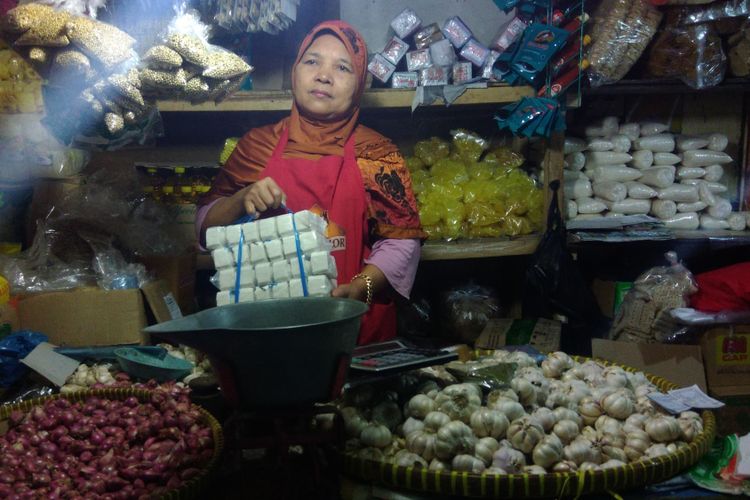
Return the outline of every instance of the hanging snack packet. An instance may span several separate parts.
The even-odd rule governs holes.
[[[418,71],[433,65],[430,53],[430,49],[421,49],[415,51],[407,52],[406,57],[407,67],[408,71]]]
[[[382,54],[375,54],[368,65],[368,71],[374,75],[379,80],[384,83],[389,79],[395,70],[396,66],[385,58]]]
[[[432,44],[440,40],[445,39],[437,23],[433,23],[423,28],[414,34],[414,44],[417,49],[427,48]]]
[[[392,20],[390,24],[396,34],[399,38],[403,39],[416,31],[421,25],[422,21],[413,10],[407,7]]]
[[[386,46],[381,54],[392,64],[397,65],[399,62],[408,51],[408,44],[399,38],[395,36],[386,44]]]
[[[489,54],[489,49],[473,38],[471,38],[465,43],[460,52],[461,57],[471,62],[478,67],[482,67]]]
[[[473,35],[471,31],[457,15],[446,20],[442,30],[445,36],[457,49],[462,47]]]
[[[511,65],[513,70],[522,78],[530,83],[534,84],[538,76],[544,69],[548,62],[565,43],[569,34],[566,30],[533,22],[525,31],[521,45]]]
[[[506,25],[502,28],[490,45],[490,47],[500,52],[503,52],[511,46],[521,37],[527,26],[525,22],[516,16]]]

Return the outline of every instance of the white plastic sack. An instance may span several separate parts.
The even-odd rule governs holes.
[[[717,219],[725,220],[732,212],[732,208],[731,203],[727,200],[723,198],[717,198],[716,203],[708,207],[708,214]]]
[[[639,181],[650,186],[658,188],[666,188],[674,183],[676,170],[674,166],[664,166],[662,167],[653,167],[641,171],[643,175],[640,177]]]
[[[627,136],[631,141],[635,141],[640,135],[640,123],[626,123],[621,125],[620,126],[618,132],[619,134]]]
[[[590,151],[603,152],[612,150],[614,146],[611,140],[607,138],[592,138],[587,145],[587,150]]]
[[[631,150],[631,140],[627,136],[619,134],[611,136],[610,140],[613,146],[612,149],[614,152],[627,153]]]
[[[676,138],[676,147],[678,151],[683,152],[689,150],[695,150],[704,148],[709,145],[709,140],[707,138],[690,136],[686,135],[678,135]]]
[[[717,199],[713,192],[708,185],[707,181],[702,181],[697,184],[699,191],[700,201],[704,202],[707,206],[711,206],[717,203]]]
[[[725,134],[719,133],[713,133],[707,135],[708,143],[708,149],[715,151],[721,152],[725,151],[728,145],[728,138]]]
[[[671,200],[653,200],[651,208],[651,214],[658,218],[663,219],[667,219],[673,217],[677,212],[677,208],[675,202]]]
[[[578,207],[579,218],[581,214],[598,214],[602,212],[608,208],[602,201],[591,198],[580,198],[576,200]]]
[[[665,134],[660,134],[645,136],[641,137],[634,142],[634,149],[641,150],[650,150],[654,152],[670,152],[674,151],[675,145],[674,137],[672,134],[664,133]]]
[[[625,182],[635,180],[640,178],[642,174],[640,170],[628,167],[623,164],[621,165],[614,165],[598,166],[594,168],[587,168],[586,173],[594,182],[610,181]]]
[[[586,142],[582,139],[571,137],[565,137],[563,151],[565,155],[572,153],[585,151],[586,146]]]
[[[652,136],[663,132],[669,129],[666,124],[655,122],[640,122],[640,132],[641,136]]]
[[[706,173],[706,169],[699,167],[677,167],[676,178],[679,179],[698,179],[703,177]]]
[[[681,202],[690,203],[698,201],[700,200],[698,187],[694,186],[681,184],[671,184],[673,185],[662,188],[658,191],[658,195],[659,199],[670,200],[677,202]]]
[[[566,203],[566,215],[568,219],[571,219],[575,217],[578,213],[577,205],[576,201],[572,200],[567,200]]]
[[[698,201],[690,203],[677,203],[677,212],[699,212],[705,209],[708,205],[703,201]]]
[[[609,151],[594,151],[586,153],[586,162],[588,166],[613,165],[626,164],[632,160],[632,156],[626,153],[620,153]]]
[[[674,165],[680,162],[681,160],[679,156],[673,153],[666,153],[660,152],[658,153],[654,153],[653,157],[653,161],[654,165],[660,166],[665,165]]]
[[[727,220],[715,218],[709,215],[704,214],[700,216],[700,227],[707,230],[722,229],[729,229],[729,224]]]
[[[566,199],[571,199],[590,198],[593,194],[592,186],[590,180],[578,179],[569,180],[565,179],[564,186],[564,195]]]
[[[611,211],[626,214],[647,214],[651,207],[651,201],[642,199],[633,199],[627,198],[623,200],[615,202],[604,201],[607,207]]]
[[[583,214],[579,213],[573,220],[584,220],[599,219],[604,217],[601,213]]]
[[[584,168],[586,161],[585,155],[581,152],[574,152],[565,156],[565,167],[570,170],[580,171]]]
[[[655,189],[640,182],[634,181],[630,181],[625,183],[628,190],[628,197],[636,199],[648,199],[657,197],[658,193]]]
[[[628,191],[626,187],[623,183],[615,181],[604,181],[600,182],[595,182],[592,184],[593,192],[597,197],[614,202],[623,200],[627,197]]]
[[[688,212],[684,213],[680,213],[672,217],[661,219],[666,228],[692,230],[697,229],[700,225],[700,220],[698,214],[694,212]]]
[[[706,166],[704,170],[705,174],[703,178],[707,181],[712,182],[716,182],[720,180],[724,173],[724,169],[722,165],[716,164],[712,165]]]
[[[729,226],[729,229],[736,231],[743,231],[747,225],[746,216],[742,213],[735,212],[730,214],[726,220]]]
[[[630,166],[640,169],[644,169],[649,168],[653,165],[654,161],[654,153],[649,150],[640,150],[632,152],[632,161],[630,162]]]
[[[688,150],[682,153],[682,165],[688,167],[704,167],[715,164],[723,164],[732,162],[732,158],[727,154],[723,152],[715,151],[704,149],[698,150]]]

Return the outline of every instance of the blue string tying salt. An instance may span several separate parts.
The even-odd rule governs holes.
[[[298,231],[296,225],[294,214],[289,208],[283,204],[281,205],[291,216],[293,229],[295,240],[296,250],[298,263],[300,271],[300,277],[302,286],[303,294],[305,297],[309,296],[306,274],[304,268],[303,258],[302,253],[301,245]]]

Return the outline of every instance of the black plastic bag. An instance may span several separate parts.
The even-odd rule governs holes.
[[[548,211],[547,227],[526,271],[523,295],[522,310],[524,318],[548,318],[563,321],[561,345],[563,351],[579,354],[588,354],[590,350],[590,337],[599,336],[606,320],[601,313],[595,298],[585,279],[567,248],[565,228],[558,204],[558,191],[561,183],[557,180],[550,183],[550,188],[553,192],[552,200]]]

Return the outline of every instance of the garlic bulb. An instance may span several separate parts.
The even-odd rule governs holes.
[[[693,441],[703,430],[702,420],[691,418],[684,418],[681,416],[677,419],[681,430],[682,436],[685,440],[689,442]]]
[[[478,440],[475,446],[474,455],[479,458],[482,459],[485,465],[490,465],[494,454],[499,448],[499,444],[497,440],[491,437],[483,437]]]
[[[423,421],[412,417],[408,417],[406,421],[402,424],[401,429],[401,435],[405,437],[414,431],[423,430],[425,425]]]
[[[398,452],[406,449],[405,442],[403,438],[394,437],[391,442],[387,447],[382,450],[384,455],[386,458],[393,457]]]
[[[591,389],[591,397],[597,401],[597,402],[601,402],[605,397],[615,392],[617,389],[613,387],[605,385],[602,385]]]
[[[447,471],[451,470],[451,465],[444,461],[434,458],[429,464],[428,470],[433,471]]]
[[[636,412],[652,416],[656,415],[659,411],[657,407],[653,402],[648,396],[642,396],[638,397],[635,403],[634,409]]]
[[[648,420],[649,416],[639,413],[635,413],[627,417],[624,427],[630,427],[638,429],[644,429],[645,423]]]
[[[526,464],[525,455],[521,452],[513,448],[504,447],[500,447],[493,456],[492,467],[496,467],[505,471],[509,474],[513,474],[521,472]]]
[[[427,468],[428,464],[426,460],[418,455],[414,453],[410,452],[406,450],[402,450],[393,457],[392,461],[395,465],[403,467],[417,466],[421,466]]]
[[[603,463],[599,466],[600,470],[621,467],[626,465],[625,461],[620,460],[616,459],[610,459]]]
[[[432,460],[436,455],[435,451],[436,447],[437,437],[435,433],[422,429],[424,430],[415,431],[409,434],[406,438],[406,449],[421,456],[426,460]]]
[[[571,472],[575,472],[578,470],[578,466],[573,462],[569,460],[561,460],[561,461],[553,465],[552,470],[553,472],[564,473]]]
[[[446,414],[438,411],[434,411],[427,414],[424,419],[424,429],[435,433],[443,426],[450,422],[451,418]]]
[[[691,411],[684,411],[679,414],[678,418],[682,420],[685,419],[692,419],[697,420],[702,422],[702,418],[697,412]]]
[[[577,405],[584,397],[590,396],[591,392],[584,382],[576,380],[563,384],[561,391],[573,405]]]
[[[577,423],[571,420],[562,420],[555,423],[555,424],[552,430],[554,434],[558,436],[563,444],[567,444],[571,442],[575,437],[579,435],[579,428]]]
[[[523,472],[524,474],[535,475],[543,475],[547,473],[546,469],[543,467],[536,465],[528,465],[523,468]]]
[[[584,426],[581,430],[580,436],[584,438],[591,442],[595,441],[599,437],[599,433],[593,427],[589,426]]]
[[[437,433],[437,438],[435,444],[435,453],[437,457],[445,460],[449,459],[458,454],[464,454],[473,453],[477,439],[470,427],[458,420],[453,420],[439,429]]]
[[[585,462],[593,462],[593,452],[591,442],[583,438],[580,437],[575,439],[569,444],[563,448],[563,455],[565,459],[573,462],[581,468],[581,464]]]
[[[634,391],[636,398],[639,398],[643,396],[646,396],[652,392],[654,392],[657,390],[655,388],[649,385],[642,385],[635,388]]]
[[[595,429],[603,433],[614,434],[618,434],[622,432],[622,422],[613,417],[603,415],[597,419],[594,425]]]
[[[375,423],[379,423],[385,425],[390,431],[394,431],[402,421],[402,414],[398,404],[389,400],[385,400],[372,408],[371,421]]]
[[[475,435],[479,437],[485,437],[487,436],[498,439],[504,437],[509,425],[508,419],[502,412],[483,407],[475,411],[470,418],[470,425]]]
[[[598,464],[591,462],[584,462],[580,464],[579,465],[578,470],[581,471],[593,470],[592,471],[600,470],[600,466]]]
[[[653,458],[660,456],[669,454],[669,450],[668,450],[666,445],[662,443],[655,443],[646,449],[644,455],[648,457]]]
[[[452,469],[458,471],[464,471],[477,474],[482,473],[486,467],[484,461],[472,455],[465,454],[455,455],[452,461]]]
[[[526,413],[522,405],[518,402],[507,399],[499,398],[490,408],[498,411],[504,414],[509,421],[515,420],[525,415]]]
[[[606,385],[617,388],[622,388],[626,387],[628,383],[628,379],[625,371],[621,367],[615,366],[607,366],[603,371],[601,375],[604,379]]]
[[[487,406],[491,407],[500,399],[509,399],[518,402],[519,400],[518,396],[510,387],[505,389],[495,389],[489,392],[487,396]]]
[[[682,434],[682,430],[677,420],[673,417],[664,415],[660,415],[648,419],[645,424],[645,430],[651,438],[654,441],[662,443],[677,440]]]
[[[558,407],[553,410],[553,413],[558,421],[563,420],[571,420],[575,422],[580,428],[582,425],[582,419],[578,413],[570,408]]]
[[[627,456],[624,450],[625,444],[625,440],[624,436],[620,435],[617,436],[609,434],[605,434],[599,438],[598,444],[602,454],[602,461],[605,461],[613,459],[627,462],[628,460]]]
[[[362,459],[367,459],[377,461],[382,461],[384,458],[383,452],[378,448],[370,447],[360,449],[357,453],[357,456]]]
[[[620,420],[624,420],[634,412],[634,402],[628,390],[618,390],[613,393],[608,395],[601,400],[601,407],[607,414]]]
[[[409,416],[422,419],[430,412],[435,410],[436,402],[431,398],[424,394],[417,394],[410,399],[406,406],[405,413]]]
[[[456,384],[447,387],[436,396],[435,401],[438,410],[448,415],[454,420],[459,420],[465,423],[469,422],[472,413],[478,409],[481,405],[481,390],[478,396],[475,386],[468,384]]]
[[[501,468],[492,466],[488,468],[483,471],[482,475],[504,475],[509,473],[502,469]]]
[[[370,423],[363,428],[359,438],[362,443],[366,446],[381,448],[384,448],[390,444],[392,436],[388,427],[382,424]]]
[[[534,464],[544,468],[548,467],[562,459],[563,445],[559,438],[554,434],[548,434],[533,448],[532,457]]]
[[[644,454],[646,450],[651,444],[651,440],[648,434],[642,430],[630,430],[626,435],[626,440],[624,450],[627,457],[630,461],[636,461]]]
[[[532,367],[536,368],[537,365],[535,359],[525,352],[521,351],[514,351],[507,357],[507,362],[512,363],[516,363],[519,368],[528,367]]]
[[[596,420],[604,413],[599,403],[591,397],[584,397],[578,404],[578,412],[582,419],[585,425],[593,425]]]
[[[626,371],[626,375],[628,379],[629,384],[635,390],[641,387],[645,387],[645,390],[652,389],[650,390],[655,390],[655,386],[649,382],[646,376],[643,372],[632,372]]]
[[[420,393],[428,396],[433,399],[436,397],[440,390],[440,386],[433,380],[427,380],[420,385],[417,390]]]
[[[568,382],[572,380],[580,380],[573,369],[572,369],[562,373],[560,380],[564,382]]]
[[[540,442],[544,435],[544,432],[541,426],[529,416],[524,416],[511,422],[507,432],[508,439],[513,445],[517,449],[525,453],[531,453],[535,446]]]
[[[524,378],[516,377],[511,380],[511,387],[518,396],[521,405],[528,406],[537,402],[537,391],[535,386],[528,380]]]
[[[568,354],[558,351],[550,353],[545,360],[540,364],[545,377],[552,378],[559,378],[561,374],[572,367],[574,362],[573,361]]]
[[[532,419],[536,420],[542,427],[545,432],[549,432],[555,424],[556,422],[555,414],[550,409],[545,407],[541,407],[534,411],[531,415]]]
[[[351,406],[359,408],[363,408],[371,406],[375,393],[374,385],[369,384],[362,384],[346,391],[345,396],[346,402]]]
[[[361,414],[357,408],[348,406],[341,408],[340,412],[344,421],[345,431],[348,437],[359,437],[362,431],[368,422]]]

